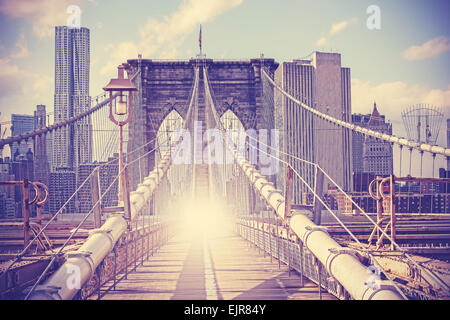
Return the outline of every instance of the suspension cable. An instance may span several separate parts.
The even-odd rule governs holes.
[[[28,298],[33,292],[37,286],[53,264],[58,256],[60,256],[62,251],[73,237],[79,230],[84,223],[92,213],[97,205],[102,201],[105,196],[110,190],[118,179],[121,176],[128,166],[132,164],[132,162],[126,164],[122,170],[118,173],[110,184],[92,207],[91,209],[72,232],[58,251],[58,252],[52,255],[52,258],[49,263],[40,276],[28,292],[24,300],[27,300]],[[151,150],[144,155],[139,158],[134,160],[136,161],[142,157],[147,155],[155,151],[160,146],[157,146]]]
[[[444,156],[450,156],[450,148],[446,148],[438,146],[434,146],[417,142],[412,141],[392,135],[386,134],[365,128],[340,120],[328,115],[321,112],[311,107],[300,101],[287,92],[277,84],[274,80],[269,77],[264,69],[262,69],[262,72],[272,85],[277,89],[285,96],[303,108],[312,113],[326,120],[334,123],[342,127],[350,129],[353,131],[360,132],[366,135],[379,139],[413,148],[423,151],[433,153],[440,154]]]
[[[315,192],[304,180],[297,171],[293,169],[295,173],[305,184],[312,191],[315,196],[321,203],[335,218],[356,242],[361,246],[363,245],[360,242],[356,237],[345,225],[332,211]],[[227,137],[224,131],[223,125],[218,117],[217,112],[212,101],[211,94],[209,88],[209,84],[207,84],[205,89],[208,97],[210,101],[210,105],[218,127],[219,127],[223,134],[226,140]],[[393,285],[403,298],[407,300],[407,298],[396,284],[378,262],[374,256],[369,252],[368,253],[385,275],[387,279],[391,281]],[[273,157],[284,163],[290,165],[283,160],[273,156],[273,155],[269,154],[264,151],[259,149],[262,152],[271,157]],[[206,71],[204,71],[204,77],[206,80]],[[255,148],[257,147],[251,146]]]
[[[12,262],[5,270],[2,274],[6,274],[16,263],[22,259],[22,258],[33,244],[47,228],[73,199],[77,193],[81,190],[94,173],[96,169],[109,164],[113,162],[118,160],[118,158],[115,158],[105,163],[100,164],[93,170],[79,186],[63,205],[51,218],[44,227],[42,227],[38,233],[20,253],[16,257]],[[137,148],[129,153],[131,154],[141,149],[154,141],[158,138],[156,137],[149,142]],[[145,154],[144,156],[149,154],[158,148],[155,148]],[[114,179],[112,183],[113,184],[116,179]],[[128,165],[126,163],[125,167]],[[139,159],[143,157],[141,156]]]

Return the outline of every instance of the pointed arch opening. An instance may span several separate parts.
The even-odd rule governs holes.
[[[245,139],[245,128],[242,122],[231,109],[229,109],[223,113],[220,119],[223,125],[225,130],[232,132],[231,136],[232,140],[235,145],[238,145],[238,142],[242,143],[241,139]]]
[[[234,130],[245,131],[244,125],[241,121],[231,109],[228,109],[228,110],[224,112],[220,118],[226,130]]]
[[[175,143],[171,138],[174,132],[182,128],[183,124],[183,119],[176,109],[172,109],[166,116],[162,122],[157,132],[157,144],[158,148],[156,154],[157,155],[156,160],[156,164],[164,157],[166,153],[171,151],[171,148],[173,148]]]

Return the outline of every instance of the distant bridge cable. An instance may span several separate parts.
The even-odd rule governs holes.
[[[434,154],[439,154],[450,158],[450,148],[448,148],[421,143],[376,131],[361,127],[351,123],[337,119],[321,112],[309,106],[297,99],[278,85],[266,72],[264,69],[261,69],[264,75],[274,87],[286,97],[306,110],[322,118],[327,121],[335,123],[335,124],[359,133],[392,143],[398,144],[412,149],[413,148],[423,152],[428,152]]]

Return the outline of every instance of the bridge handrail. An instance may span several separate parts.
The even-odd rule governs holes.
[[[108,193],[122,174],[130,165],[153,152],[160,147],[156,147],[136,159],[132,162],[126,164],[122,170],[117,174],[110,184],[101,195],[97,201],[92,206],[90,210],[76,227],[72,230],[70,235],[59,249],[57,253],[53,254],[53,257],[38,279],[31,288],[26,295],[25,300],[26,300],[31,296],[38,285],[43,278],[47,273],[53,264],[75,235],[79,231],[81,227],[92,214],[94,212],[94,208],[100,204],[103,199]],[[120,217],[123,220],[117,220],[118,217],[113,217],[106,220],[104,224],[97,230],[110,230],[106,233],[112,233],[112,231],[116,231],[117,235],[112,242],[111,251],[115,243],[120,237],[123,232],[124,231],[120,232],[123,222],[126,230],[127,223],[124,218]],[[86,249],[90,248],[91,244],[86,242],[77,252],[92,252]],[[103,258],[98,261],[92,260],[92,262],[96,267],[100,262]],[[95,244],[97,241],[91,241]],[[58,279],[58,275],[54,277]],[[109,249],[106,253],[109,253]],[[63,269],[64,266],[59,269]],[[96,232],[96,234],[100,232]]]
[[[53,221],[55,221],[58,216],[62,213],[64,208],[70,203],[77,194],[86,184],[94,173],[95,169],[105,166],[109,165],[113,162],[118,161],[118,157],[113,157],[112,159],[104,163],[99,163],[85,179],[85,180],[81,182],[79,186],[75,191],[58,210],[55,214],[53,214],[49,221],[40,229],[38,233],[28,244],[16,257],[8,266],[3,273],[4,275],[18,262],[23,258],[34,243]],[[130,152],[129,155],[130,155],[151,144],[157,139],[157,137]],[[148,153],[144,154],[147,155]]]
[[[287,217],[285,211],[285,199],[281,192],[275,189],[259,172],[256,168],[252,165],[234,148],[229,140],[212,101],[210,87],[206,70],[204,69],[205,92],[207,97],[210,101],[211,108],[218,127],[221,131],[227,146],[233,154],[237,162],[249,180],[250,182],[281,219],[285,220],[292,231],[303,241],[305,246],[323,263],[329,273],[340,282],[347,291],[356,299],[386,299],[391,300],[404,299],[405,297],[400,289],[400,296],[396,289],[384,288],[380,288],[376,289],[370,288],[366,285],[367,275],[367,269],[353,255],[346,253],[332,253],[344,249],[324,231],[320,229],[304,215],[295,215],[291,217]],[[351,275],[348,274],[348,269],[353,271]],[[315,238],[316,242],[310,240]],[[342,263],[335,263],[339,261]]]
[[[313,164],[317,170],[320,170],[328,179],[369,221],[379,232],[394,245],[396,249],[402,253],[406,258],[420,270],[421,270],[426,274],[428,279],[423,279],[428,282],[434,281],[444,290],[450,293],[450,287],[441,279],[430,270],[422,266],[413,258],[409,255],[407,251],[403,248],[390,236],[386,232],[382,227],[378,224],[353,200],[351,196],[342,189],[337,182],[332,179],[328,173],[317,164]],[[328,211],[342,226],[353,239],[359,244],[361,243],[340,220],[324,202],[320,198],[316,196],[315,192],[309,185],[294,168],[293,171],[295,175],[299,177],[306,186]],[[278,86],[267,74],[263,68],[265,75],[270,81],[273,84],[284,94],[288,96],[288,98],[295,100],[294,102],[300,104],[305,108],[310,108],[312,112],[319,114],[320,112],[304,104],[300,101],[294,98],[288,93]],[[293,159],[312,164],[306,160],[280,150],[279,152]],[[268,153],[263,150],[256,148],[261,152],[287,165],[291,165],[289,163]],[[352,126],[367,130],[369,136],[373,132],[379,135],[382,133],[353,125]],[[273,147],[268,145],[261,141],[257,142],[270,149],[275,150]],[[368,255],[372,256],[373,260],[376,261],[376,258],[368,252]],[[256,139],[250,136],[249,139],[256,140]],[[343,123],[345,122],[335,119],[337,121]],[[409,141],[411,143],[420,144],[415,142]],[[388,136],[390,135],[382,134],[384,136]],[[450,149],[445,149],[446,151],[450,151]],[[327,116],[328,119],[333,117]]]
[[[68,274],[67,270],[74,264],[80,266],[82,284],[89,280],[93,272],[107,255],[113,249],[116,242],[123,234],[126,230],[128,225],[125,219],[122,215],[116,215],[107,219],[103,225],[93,234],[88,239],[76,252],[77,256],[69,258],[66,261],[46,282],[38,292],[34,292],[38,285],[62,251],[62,247],[52,259],[26,296],[25,300],[30,299],[72,299],[79,289],[75,288],[70,288],[66,285]],[[171,158],[172,154],[169,150],[158,166],[154,168],[134,192],[130,192],[130,223],[134,219],[151,197],[171,165]],[[115,178],[108,189],[102,194],[100,198],[64,244],[64,248],[72,236],[78,231],[82,224],[93,211],[93,209],[107,193],[111,187],[122,173],[131,165],[145,156],[155,151],[160,146],[158,146],[136,159],[126,164],[123,169]],[[181,145],[182,137],[180,137],[177,142],[176,153],[178,153]],[[198,69],[196,69],[194,87],[197,88],[198,82]],[[190,106],[191,108],[194,94],[192,95]],[[92,252],[86,256],[84,252]],[[189,120],[183,125],[186,127]],[[106,245],[110,242],[110,246]]]
[[[381,226],[374,221],[340,186],[318,165],[316,163],[315,167],[322,172],[335,187],[360,210],[361,214],[363,214],[375,228],[379,230],[381,234],[387,238],[395,247],[401,253],[413,264],[424,273],[424,280],[432,285],[431,281],[433,281],[444,290],[448,292],[449,288],[447,284],[430,270],[422,266],[409,255],[405,249],[398,245],[396,241],[391,238]],[[343,222],[317,194],[313,188],[303,179],[296,169],[292,168],[294,173],[310,191],[314,196],[336,220],[361,248],[369,256],[370,256],[375,263],[390,281],[390,277],[384,269],[378,262],[375,256],[363,246],[357,237],[347,228]],[[261,152],[287,165],[291,165],[289,163],[261,149],[251,146]],[[269,148],[273,147],[268,146]]]

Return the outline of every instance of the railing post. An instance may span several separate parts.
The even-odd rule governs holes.
[[[381,192],[380,194],[379,185],[381,180],[382,180],[381,176],[377,176],[376,179],[376,185],[377,195],[376,193],[377,200],[376,198],[377,204],[377,224],[381,226],[382,215],[383,209],[383,198]],[[379,228],[374,227],[377,229],[377,240],[381,239],[380,238],[380,233]]]
[[[259,218],[259,214],[256,214],[256,226],[258,234],[257,244],[258,250],[259,255],[261,252],[261,233],[259,220],[260,220]]]
[[[303,287],[304,285],[304,259],[303,257],[304,253],[303,249],[304,251],[303,245],[300,239],[299,240],[297,236],[298,241],[297,239],[299,250],[299,254],[300,274],[300,286]]]
[[[314,216],[313,221],[316,225],[320,225],[321,221],[321,212],[323,207],[322,203],[318,200],[318,198],[322,198],[323,194],[323,190],[324,176],[323,172],[320,168],[316,166],[316,182],[315,189],[316,197],[314,201],[313,214]]]
[[[137,266],[137,252],[138,238],[139,234],[138,229],[137,220],[136,218],[135,230],[133,238],[134,248],[134,270],[136,270]]]
[[[291,273],[291,247],[290,236],[290,232],[288,228],[287,233],[287,240],[288,258],[288,277],[290,277]]]
[[[284,219],[286,219],[291,216],[291,206],[292,202],[293,186],[293,170],[290,165],[286,165],[286,173],[285,194],[285,211],[284,215],[285,215]]]
[[[148,261],[150,256],[150,234],[151,232],[150,227],[149,227],[146,233],[147,241],[147,256],[146,260]]]
[[[390,203],[391,223],[391,250],[395,250],[395,246],[394,244],[396,236],[396,215],[395,210],[396,212],[395,203],[395,186],[394,175],[390,175]]]
[[[128,254],[129,238],[129,231],[127,231],[127,234],[125,238],[126,245],[125,248],[126,253],[125,256],[125,279],[127,279],[128,273]]]
[[[279,242],[279,237],[278,222],[278,218],[275,212],[274,213],[275,217],[276,229],[276,234],[277,248],[277,252],[278,266],[279,270],[281,268],[280,259]]]
[[[265,226],[264,211],[260,211],[260,213],[262,216],[262,228],[263,244],[263,256],[265,259],[266,247],[266,243],[265,239],[266,237],[265,230]]]
[[[143,213],[141,213],[143,219],[142,220],[142,227],[141,232],[142,230],[141,238],[142,242],[141,247],[141,263],[143,266],[144,262],[144,258],[145,250],[144,252],[145,246],[145,225],[145,220]]]
[[[24,243],[24,248],[26,248],[29,243],[30,239],[30,221],[29,200],[29,183],[28,179],[24,179],[23,181],[22,190],[22,211],[23,221]]]
[[[101,298],[101,289],[102,281],[101,274],[104,263],[104,261],[102,261],[97,268],[98,284],[98,289],[97,293],[98,295],[97,300],[100,300]]]
[[[114,255],[114,260],[113,279],[113,288],[114,292],[116,290],[117,272],[117,243],[114,247],[113,251]]]
[[[101,193],[99,179],[100,179],[99,174],[99,167],[96,167],[93,173],[90,178],[91,195],[91,199],[93,207],[94,224],[94,228],[100,228],[101,226],[101,212],[100,193]]]
[[[131,213],[130,198],[129,181],[128,176],[129,178],[128,170],[128,166],[125,166],[121,175],[122,175],[122,188],[123,200],[125,217],[127,221],[131,222]]]
[[[319,300],[322,300],[322,291],[321,284],[322,286],[321,272],[321,268],[320,261],[316,258],[314,258],[317,265],[318,277],[318,286]]]

